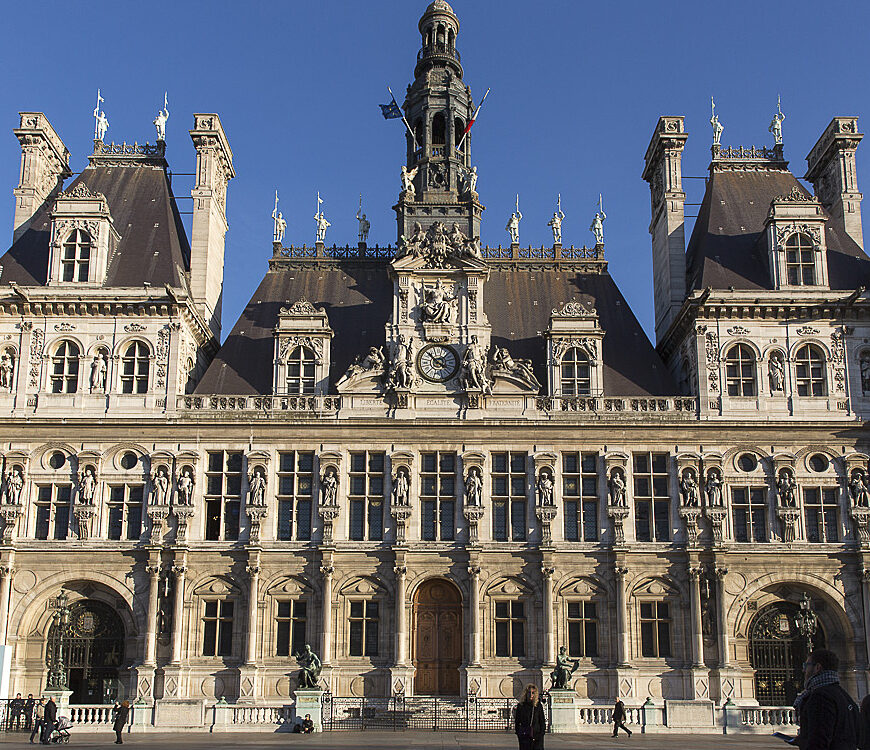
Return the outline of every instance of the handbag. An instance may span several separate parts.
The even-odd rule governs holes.
[[[526,724],[518,726],[517,733],[518,738],[523,739],[533,739],[533,732],[531,724],[525,725]]]

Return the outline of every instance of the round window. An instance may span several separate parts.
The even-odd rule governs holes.
[[[757,468],[758,462],[755,456],[750,453],[745,453],[740,455],[737,462],[738,467],[745,472],[749,472],[753,471]]]
[[[809,460],[809,467],[815,472],[823,472],[827,470],[829,466],[829,461],[827,457],[822,454],[813,454]]]
[[[136,454],[128,451],[123,454],[120,461],[121,466],[126,470],[132,469],[136,466],[138,462],[138,458]]]
[[[64,466],[66,462],[66,458],[64,454],[60,451],[56,451],[51,454],[48,462],[50,467],[56,470],[60,469]]]

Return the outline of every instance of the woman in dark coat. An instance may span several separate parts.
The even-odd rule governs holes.
[[[546,731],[546,720],[544,715],[543,706],[540,701],[538,687],[530,684],[526,689],[522,700],[518,705],[515,712],[515,732],[518,738],[519,750],[544,750],[544,735]]]
[[[121,703],[116,712],[113,724],[113,729],[116,734],[115,744],[122,744],[122,733],[127,723],[130,703],[126,700]]]

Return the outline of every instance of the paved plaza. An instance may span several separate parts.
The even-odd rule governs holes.
[[[401,748],[405,750],[420,748],[448,748],[458,750],[514,750],[517,746],[516,737],[508,733],[412,732],[326,732],[313,735],[246,733],[213,734],[203,733],[170,734],[166,733],[150,733],[130,734],[124,737],[124,744],[173,750],[220,747],[271,748],[319,748],[325,750],[359,750],[373,748]],[[715,750],[759,750],[770,748],[777,750],[783,746],[782,742],[770,736],[725,736],[717,734],[685,735],[672,733],[643,735],[636,733],[630,738],[624,736],[614,739],[608,734],[586,734],[547,735],[545,745],[550,750],[595,750],[599,748],[630,747],[639,750]],[[105,747],[113,742],[114,734],[108,730],[98,733],[74,732],[69,744],[81,748]],[[7,733],[0,736],[0,744],[19,746],[27,745],[27,734]]]

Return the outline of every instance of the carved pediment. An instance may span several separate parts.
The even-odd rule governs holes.
[[[453,223],[452,227],[447,227],[443,222],[435,222],[424,231],[420,222],[415,222],[413,235],[409,238],[401,237],[394,264],[394,268],[443,268],[467,266],[482,269],[486,269],[486,263],[482,258],[479,238],[470,238],[462,232],[457,223]]]
[[[487,595],[492,596],[504,595],[505,596],[520,596],[530,594],[531,590],[523,581],[513,578],[501,578],[487,588]]]
[[[340,593],[345,596],[350,595],[354,595],[371,596],[382,592],[382,587],[375,581],[366,577],[353,577],[340,587]]]
[[[194,590],[194,594],[198,596],[225,596],[238,593],[237,587],[226,579],[218,577],[219,578],[211,578],[199,584]]]
[[[604,595],[605,589],[599,581],[593,578],[584,577],[582,578],[569,580],[558,590],[558,595],[565,597],[576,596],[580,596],[585,597],[599,595]]]
[[[636,596],[640,595],[659,596],[679,596],[679,589],[670,581],[661,577],[653,577],[645,580],[639,583],[632,591],[632,595]]]

